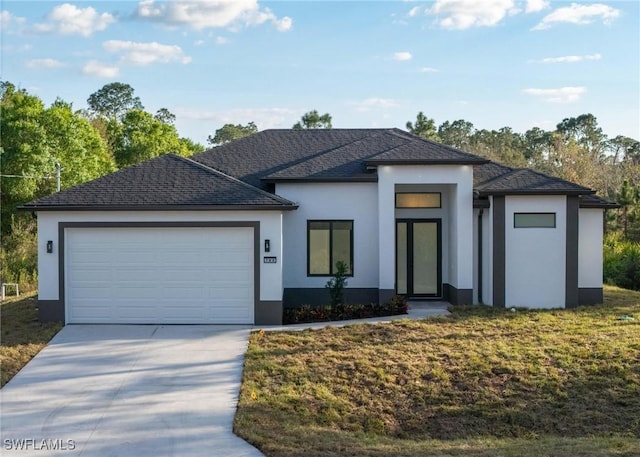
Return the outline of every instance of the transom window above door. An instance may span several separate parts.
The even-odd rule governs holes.
[[[353,276],[353,220],[334,220],[328,221],[310,220],[307,224],[308,229],[307,246],[307,272],[308,276],[330,276],[336,273],[336,264],[341,261],[347,265],[347,276]]]
[[[395,208],[441,208],[441,192],[398,192],[395,196]]]

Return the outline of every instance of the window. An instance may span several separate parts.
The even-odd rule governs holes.
[[[353,276],[353,221],[308,221],[308,243],[307,247],[308,255],[308,276],[329,276],[335,274],[336,270],[336,265],[339,261],[343,261],[347,266],[347,276]]]
[[[441,208],[441,193],[437,192],[427,193],[411,193],[408,192],[404,193],[396,193],[396,208]]]
[[[514,213],[514,228],[556,228],[556,213]]]

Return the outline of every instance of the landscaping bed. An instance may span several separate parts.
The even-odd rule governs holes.
[[[387,303],[381,305],[376,303],[366,304],[345,304],[321,306],[314,306],[306,305],[296,308],[285,308],[283,312],[283,323],[288,324],[359,319],[373,317],[398,315],[407,314],[408,310],[408,303],[404,296],[396,295]]]

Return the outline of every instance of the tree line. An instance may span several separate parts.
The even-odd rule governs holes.
[[[48,107],[36,96],[8,82],[0,82],[0,169],[2,176],[0,191],[2,248],[0,252],[2,278],[35,275],[35,221],[31,215],[15,213],[16,206],[56,191],[55,169],[58,163],[61,170],[61,188],[65,189],[165,153],[187,156],[205,150],[204,146],[180,135],[174,125],[175,115],[164,107],[154,113],[148,112],[130,85],[117,82],[108,84],[90,95],[87,100],[87,109],[77,110],[68,102],[58,98]],[[640,143],[635,139],[620,135],[610,138],[603,132],[594,115],[588,114],[563,119],[552,131],[535,127],[523,133],[514,132],[509,126],[494,130],[476,128],[471,122],[461,119],[438,124],[420,111],[414,120],[405,123],[408,131],[423,138],[452,146],[513,167],[528,167],[593,188],[602,196],[619,202],[623,207],[618,211],[608,211],[607,222],[609,229],[619,231],[623,237],[640,240]],[[251,120],[246,124],[225,124],[206,139],[209,145],[216,146],[256,133],[260,128]],[[291,129],[332,129],[332,115],[312,110],[301,116]]]

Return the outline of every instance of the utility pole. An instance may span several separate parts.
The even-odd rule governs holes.
[[[59,192],[61,188],[61,171],[62,169],[60,163],[57,163],[55,164],[56,168],[56,186],[57,192]]]

